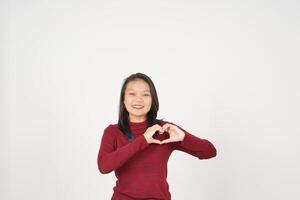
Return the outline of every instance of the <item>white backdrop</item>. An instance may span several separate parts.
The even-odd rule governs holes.
[[[103,130],[107,125],[117,122],[119,94],[123,79],[133,73],[140,72],[148,74],[155,83],[160,101],[159,117],[177,124],[198,137],[206,138],[214,143],[218,151],[217,157],[209,160],[199,160],[191,155],[174,151],[169,162],[169,182],[173,200],[191,199],[196,200],[266,200],[299,199],[300,171],[299,141],[300,97],[299,65],[300,33],[300,2],[295,0],[225,1],[156,0],[148,1],[104,1],[94,0],[80,1],[68,0],[42,1],[2,0],[0,5],[1,27],[0,60],[1,96],[0,100],[1,134],[0,143],[1,161],[0,170],[1,200],[54,200],[109,200],[116,180],[113,173],[103,175],[98,172],[96,159]]]

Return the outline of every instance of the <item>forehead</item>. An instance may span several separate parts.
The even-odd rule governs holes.
[[[138,79],[136,80],[135,80],[128,82],[127,86],[126,87],[126,91],[142,91],[140,92],[146,91],[150,91],[150,88],[148,84],[144,80]]]

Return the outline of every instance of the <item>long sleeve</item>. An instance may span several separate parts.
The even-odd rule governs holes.
[[[102,138],[97,160],[98,164],[98,168],[101,173],[105,174],[117,169],[123,165],[127,160],[133,156],[138,152],[142,150],[148,146],[148,144],[144,136],[142,135],[138,137],[133,141],[121,147],[117,148],[115,144],[116,144],[116,138],[114,132],[113,133],[114,129],[110,124],[104,131]]]
[[[183,141],[174,143],[173,146],[175,150],[179,150],[187,153],[199,158],[200,159],[208,159],[216,156],[217,155],[217,151],[213,144],[209,141],[208,140],[199,138],[194,135],[191,134],[182,128],[177,125],[175,125],[179,128],[183,131],[184,131],[185,135]]]

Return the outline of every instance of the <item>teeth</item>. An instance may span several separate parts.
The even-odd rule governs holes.
[[[132,106],[135,108],[142,108],[144,106]]]

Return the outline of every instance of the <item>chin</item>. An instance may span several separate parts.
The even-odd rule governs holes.
[[[145,115],[150,111],[142,110],[137,110],[139,111],[135,110],[131,110],[131,113],[135,115],[142,116],[140,115]]]
[[[134,111],[134,112],[129,113],[134,116],[139,117],[146,116],[147,114],[147,112],[142,111],[144,112],[138,112]]]
[[[142,117],[147,115],[147,113],[132,113],[131,115],[138,117]]]

